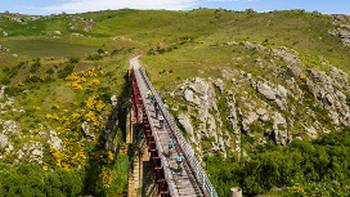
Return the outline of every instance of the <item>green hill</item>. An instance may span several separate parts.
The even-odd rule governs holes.
[[[12,196],[77,196],[91,194],[98,196],[125,195],[127,183],[128,156],[125,152],[125,132],[123,128],[129,93],[127,76],[128,60],[136,53],[143,53],[141,59],[153,83],[159,90],[196,152],[203,162],[211,179],[221,196],[227,196],[230,188],[234,186],[242,187],[245,195],[290,196],[342,196],[350,192],[349,156],[350,96],[349,76],[350,72],[350,17],[343,15],[325,15],[297,10],[257,13],[251,10],[240,12],[218,9],[200,9],[189,11],[133,10],[124,10],[42,16],[31,16],[7,13],[0,14],[0,79],[1,83],[0,100],[0,160],[4,170],[0,170],[0,193]],[[109,138],[118,139],[115,148],[109,151],[103,150],[104,129],[114,109],[119,111],[119,125]],[[35,177],[35,179],[12,184],[26,177]],[[118,106],[112,106],[111,98],[118,98]]]

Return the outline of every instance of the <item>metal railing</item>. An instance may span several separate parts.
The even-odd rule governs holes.
[[[159,105],[161,113],[162,113],[166,121],[170,127],[172,133],[176,138],[178,144],[183,151],[182,151],[195,177],[197,182],[205,194],[206,196],[215,197],[219,197],[215,189],[211,183],[206,173],[202,167],[193,150],[191,145],[186,141],[181,132],[177,126],[174,118],[168,111],[165,106],[161,98],[156,90],[153,86],[146,74],[144,69],[142,67],[138,69],[141,75],[149,88],[155,97],[156,100]]]

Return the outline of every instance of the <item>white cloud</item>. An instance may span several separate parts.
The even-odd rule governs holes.
[[[46,7],[45,10],[52,12],[63,12],[72,13],[90,11],[113,9],[131,8],[134,9],[160,9],[177,10],[181,10],[185,9],[190,8],[195,5],[198,0],[70,0],[70,1],[52,6]]]

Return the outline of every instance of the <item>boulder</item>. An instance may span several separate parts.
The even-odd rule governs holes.
[[[215,86],[219,89],[222,94],[224,90],[224,83],[222,79],[217,79],[214,84],[215,84]]]
[[[118,99],[116,95],[112,95],[110,99],[111,103],[113,107],[117,107],[118,103]]]
[[[41,164],[43,163],[44,152],[44,148],[42,144],[39,142],[32,142],[34,141],[26,143],[25,143],[20,150],[17,151],[17,158],[21,160],[24,160],[30,162]]]
[[[248,125],[252,124],[254,122],[259,119],[259,117],[257,113],[253,112],[249,112],[248,115],[245,120],[246,120],[246,121]]]
[[[194,92],[190,89],[186,89],[184,93],[184,99],[188,102],[193,102],[194,100]]]
[[[8,136],[3,134],[0,134],[0,151],[3,150],[9,146],[9,143]]]
[[[6,86],[2,86],[0,90],[0,101],[4,99],[5,95]]]
[[[276,94],[280,97],[286,97],[288,92],[282,85],[278,85],[276,89]]]
[[[194,130],[192,125],[191,122],[190,117],[189,119],[188,115],[184,114],[181,114],[177,117],[179,122],[184,129],[186,133],[190,136],[191,140],[194,141]]]
[[[72,36],[77,37],[84,37],[84,35],[83,34],[74,32],[75,33],[71,33]]]
[[[48,142],[49,145],[54,148],[58,150],[63,151],[63,144],[62,140],[58,137],[58,135],[55,130],[50,130],[50,136]]]
[[[286,144],[291,142],[291,136],[289,135],[287,122],[286,121],[284,117],[279,113],[278,112],[274,112],[272,117],[273,121],[272,135],[274,139],[274,140],[277,144],[286,145]]]
[[[281,59],[290,66],[291,66],[303,63],[302,62],[299,58],[298,55],[298,53],[296,51],[289,49],[286,47],[281,47],[277,49],[272,49],[271,53],[272,55],[273,56]]]
[[[2,124],[3,129],[2,133],[6,135],[14,135],[19,134],[20,127],[19,126],[16,121],[10,120],[6,120],[8,121],[3,121]]]
[[[257,86],[257,91],[261,94],[266,98],[269,100],[276,100],[276,94],[274,90],[266,83],[258,83]]]
[[[90,134],[89,124],[85,121],[81,124],[81,128],[83,132],[85,138],[91,141],[94,141],[95,140],[95,136],[91,133]]]
[[[56,31],[53,32],[53,34],[60,36],[62,35],[61,31],[56,30]]]

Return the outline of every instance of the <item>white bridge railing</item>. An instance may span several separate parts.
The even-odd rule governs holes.
[[[179,130],[173,117],[168,111],[165,106],[161,98],[156,90],[153,86],[146,74],[144,69],[141,67],[139,71],[147,85],[153,94],[160,107],[162,113],[165,119],[170,127],[172,133],[175,137],[190,167],[194,176],[195,176],[197,182],[205,194],[206,196],[215,197],[219,197],[215,189],[211,183],[206,173],[202,167],[193,150],[191,146],[184,138],[180,130]]]

